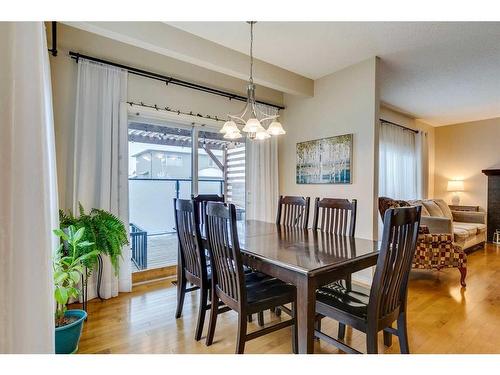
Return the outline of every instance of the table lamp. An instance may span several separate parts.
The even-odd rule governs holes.
[[[448,183],[447,187],[447,191],[455,193],[452,198],[452,204],[455,205],[459,205],[460,201],[459,191],[460,192],[464,191],[464,181],[462,180],[449,180]]]

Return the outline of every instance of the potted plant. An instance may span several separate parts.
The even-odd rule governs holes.
[[[83,240],[92,243],[88,247],[77,249],[79,255],[97,250],[99,254],[103,254],[108,255],[116,275],[118,275],[119,269],[119,259],[122,255],[122,247],[128,244],[127,230],[124,224],[118,217],[107,211],[100,209],[94,208],[87,214],[80,202],[79,204],[79,216],[75,216],[71,211],[65,212],[60,209],[60,224],[63,229],[73,226],[77,229],[84,228]],[[96,257],[85,259],[84,264],[90,270],[94,269],[96,262]]]
[[[54,230],[54,234],[62,239],[62,243],[59,247],[55,255],[53,264],[54,272],[54,297],[56,302],[55,323],[55,348],[56,354],[68,354],[75,353],[78,349],[78,345],[82,330],[84,321],[87,315],[84,310],[67,310],[67,304],[70,298],[78,298],[80,291],[77,286],[85,269],[84,263],[97,256],[98,252],[95,250],[88,252],[83,251],[94,244],[83,239],[86,228],[77,229],[73,226],[69,226],[66,232],[60,229]]]

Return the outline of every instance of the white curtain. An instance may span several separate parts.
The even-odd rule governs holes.
[[[127,94],[127,71],[81,59],[78,64],[77,98],[75,120],[74,150],[72,168],[72,185],[66,206],[72,208],[74,212],[78,212],[78,202],[81,202],[86,209],[97,208],[108,210],[122,219],[128,230],[128,147],[126,98]],[[105,298],[115,297],[120,292],[131,291],[130,247],[124,247],[119,276],[115,275],[108,257],[103,257],[103,275],[100,295]],[[96,271],[89,281],[88,299],[96,297]]]
[[[419,131],[415,138],[416,156],[417,180],[417,198],[424,199],[428,198],[428,185],[429,167],[428,144],[428,136],[427,132]]]
[[[57,204],[57,190],[50,68],[48,56],[45,30],[43,22],[22,22],[18,23],[0,23],[0,49],[2,53],[0,68],[0,168],[1,172],[0,195],[0,353],[54,353],[54,306],[52,276],[52,254],[57,244],[57,238],[52,235],[52,229],[58,227]]]
[[[276,137],[272,137],[266,140],[247,140],[246,145],[246,164],[247,168],[246,177],[246,193],[247,197],[246,214],[246,218],[250,220],[258,220],[270,222],[274,222],[276,217],[277,207],[277,202],[279,194],[278,177],[278,141]],[[263,105],[259,105],[259,109],[263,112],[269,115],[278,115],[277,109]]]
[[[414,199],[418,198],[417,182],[417,165],[415,133],[411,131],[390,124],[380,123],[379,148],[379,196],[385,196],[396,199]]]

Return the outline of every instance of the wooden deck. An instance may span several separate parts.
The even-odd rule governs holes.
[[[177,264],[177,254],[178,242],[176,234],[175,234],[156,235],[148,236],[148,248],[147,269],[154,269]],[[132,261],[132,272],[136,272],[139,271]]]

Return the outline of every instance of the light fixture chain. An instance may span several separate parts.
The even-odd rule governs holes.
[[[253,83],[253,28],[255,21],[251,21],[250,24],[250,83]]]

